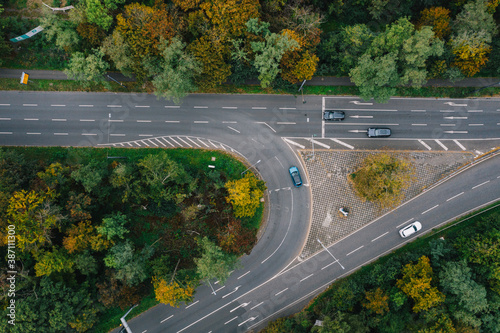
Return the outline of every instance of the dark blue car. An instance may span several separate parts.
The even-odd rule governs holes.
[[[292,181],[295,187],[300,187],[302,184],[302,182],[300,174],[298,168],[294,166],[293,166],[289,168],[289,172],[292,179]]]

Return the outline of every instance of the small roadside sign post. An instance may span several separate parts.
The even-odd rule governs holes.
[[[21,79],[20,83],[23,84],[27,85],[28,84],[29,74],[25,73],[26,72],[22,72]]]

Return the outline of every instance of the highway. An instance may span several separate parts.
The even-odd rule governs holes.
[[[413,220],[419,220],[423,226],[421,234],[452,218],[500,197],[500,176],[498,157],[494,157],[466,170],[433,189],[429,190],[336,244],[302,262],[296,260],[307,236],[311,205],[307,178],[302,188],[293,188],[287,170],[289,166],[296,165],[303,171],[300,162],[291,148],[309,147],[339,149],[374,149],[378,148],[432,150],[468,150],[480,155],[500,143],[500,104],[498,99],[453,100],[449,99],[392,99],[386,104],[367,103],[354,97],[337,97],[306,96],[304,104],[300,97],[276,95],[191,95],[179,106],[146,94],[18,92],[0,92],[0,145],[112,146],[123,147],[199,147],[223,149],[240,154],[258,169],[269,189],[269,222],[263,235],[251,254],[242,258],[243,268],[233,273],[223,287],[214,282],[215,295],[208,285],[198,288],[194,302],[176,309],[163,305],[159,305],[129,322],[133,332],[244,332],[250,329],[261,328],[273,316],[293,313],[298,307],[333,281],[403,243],[397,232],[399,228]],[[394,136],[386,139],[367,139],[365,132],[369,126],[391,127]],[[325,124],[321,118],[322,110],[345,110],[346,121]]]

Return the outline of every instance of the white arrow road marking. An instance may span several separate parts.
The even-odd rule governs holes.
[[[468,117],[458,117],[450,116],[448,117],[444,117],[444,119],[449,119],[453,120],[458,119],[468,119]]]
[[[358,105],[373,105],[373,103],[367,102],[353,101],[348,102],[351,103]]]
[[[238,286],[231,292],[222,297],[223,298],[224,298],[236,292],[241,286],[242,285]]]
[[[258,316],[254,317],[251,317],[238,325],[239,326],[240,326],[248,322],[248,321],[252,321],[256,319]]]
[[[348,116],[351,118],[373,118],[373,116],[362,116],[357,115],[353,116]]]
[[[445,102],[443,103],[451,106],[467,106],[467,104],[457,104],[453,102]]]
[[[368,131],[366,130],[348,130],[348,132],[359,133],[365,133]]]
[[[251,302],[247,303],[243,303],[238,306],[235,308],[231,310],[230,309],[230,313],[231,313],[241,307],[244,307],[250,304]]]
[[[467,131],[444,131],[444,133],[453,134],[466,134],[469,132]]]

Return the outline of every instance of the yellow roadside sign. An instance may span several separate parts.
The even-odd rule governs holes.
[[[20,83],[23,84],[27,84],[28,82],[29,74],[28,74],[24,72],[22,72],[21,81]]]

